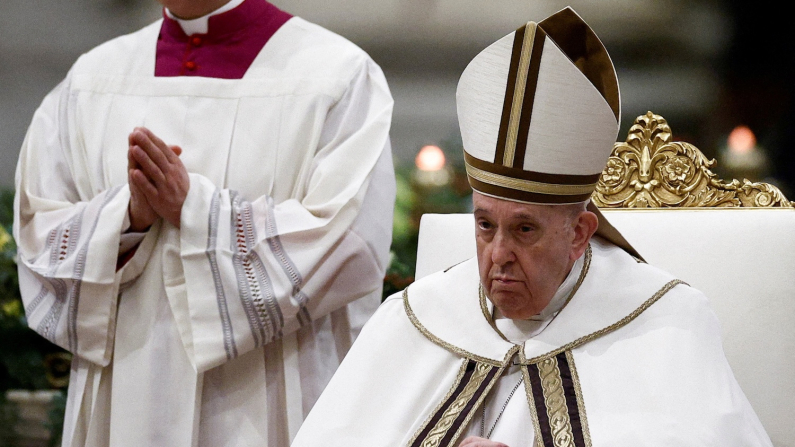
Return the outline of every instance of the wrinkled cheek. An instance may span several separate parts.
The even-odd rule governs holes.
[[[481,251],[479,247],[478,252],[478,268],[480,280],[481,284],[485,287],[490,287],[488,279],[490,271],[493,266],[493,264],[488,256],[488,250]]]

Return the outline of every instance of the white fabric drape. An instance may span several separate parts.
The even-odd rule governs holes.
[[[475,258],[420,280],[408,287],[408,301],[412,313],[427,332],[421,332],[411,321],[402,296],[389,297],[368,323],[298,433],[292,447],[331,446],[406,446],[452,394],[462,364],[469,360],[505,365],[510,349],[521,349],[527,359],[554,351],[597,330],[605,329],[631,315],[673,278],[668,274],[638,262],[618,248],[600,240],[592,240],[593,256],[588,273],[574,297],[542,332],[527,340],[520,348],[500,337],[485,318],[478,299],[478,270]],[[723,353],[718,322],[701,292],[679,283],[624,326],[571,349],[572,368],[576,368],[592,446],[771,446],[769,438],[737,383]],[[522,384],[509,401],[490,439],[513,447],[537,446],[527,391]],[[510,365],[485,398],[485,433],[489,431],[518,379],[517,368]],[[480,435],[482,409],[477,407],[471,420],[462,429],[457,443],[470,435]]]
[[[37,332],[74,353],[63,446],[150,445],[187,446],[254,445],[287,445],[364,322],[380,301],[381,283],[388,258],[394,190],[394,177],[388,135],[393,102],[380,69],[360,50],[342,38],[298,18],[292,18],[270,39],[242,80],[154,77],[154,55],[160,22],[104,44],[81,57],[64,80],[44,101],[35,115],[22,148],[17,173],[17,215],[15,235],[19,245],[20,281],[29,323]],[[114,271],[129,198],[126,173],[127,134],[143,124],[168,143],[183,147],[182,159],[190,174],[190,189],[183,208],[181,230],[160,221],[147,232],[132,259],[118,272]]]

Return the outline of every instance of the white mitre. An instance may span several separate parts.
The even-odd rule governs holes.
[[[459,81],[457,91],[457,109],[468,179],[472,188],[482,194],[503,199],[534,204],[569,204],[589,201],[616,141],[620,120],[620,98],[615,68],[602,42],[576,12],[568,7],[537,23],[530,22],[484,49],[468,64]],[[598,215],[600,223],[597,233],[637,256],[634,250],[590,203],[588,208]]]

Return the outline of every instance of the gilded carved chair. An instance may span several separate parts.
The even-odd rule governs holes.
[[[591,199],[646,261],[669,272],[702,291],[708,296],[722,326],[724,349],[737,379],[776,446],[795,447],[795,339],[795,243],[795,207],[772,185],[744,180],[721,181],[708,169],[715,164],[691,144],[673,141],[670,127],[663,118],[650,112],[637,118],[625,142],[617,143]],[[416,279],[475,256],[474,222],[471,214],[427,214],[421,219],[416,270]]]

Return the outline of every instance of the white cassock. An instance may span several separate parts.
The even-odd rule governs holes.
[[[82,56],[59,86],[47,96],[34,117],[21,152],[17,175],[17,216],[15,235],[19,248],[20,281],[29,324],[43,336],[74,353],[65,424],[63,446],[200,446],[287,445],[341,360],[365,318],[378,306],[391,236],[394,180],[388,137],[393,103],[381,71],[364,52],[337,35],[294,17],[271,38],[241,80],[188,77],[154,77],[155,49],[161,22],[108,42]],[[127,135],[137,126],[146,126],[168,143],[183,147],[181,158],[190,174],[190,189],[182,211],[181,230],[161,220],[148,231],[131,260],[118,272],[115,267],[130,195],[127,183]]]
[[[723,354],[718,323],[703,294],[654,267],[640,263],[620,249],[595,237],[588,252],[579,260],[547,309],[533,321],[494,320],[492,304],[478,292],[479,277],[476,258],[418,281],[385,302],[366,326],[298,433],[292,447],[329,446],[457,446],[466,436],[485,436],[510,447],[769,446],[771,442],[738,385]]]

